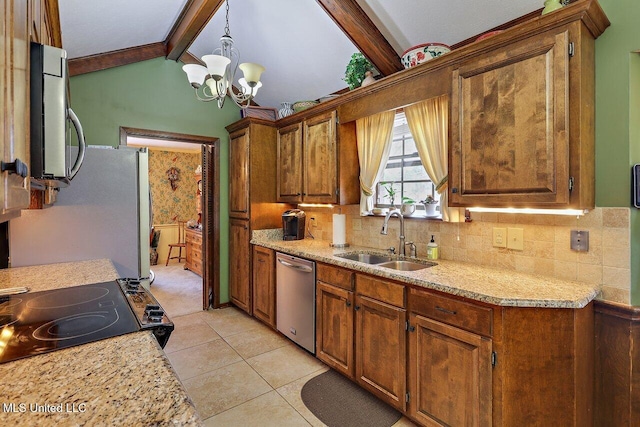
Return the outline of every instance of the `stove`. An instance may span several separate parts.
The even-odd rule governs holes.
[[[0,296],[0,363],[2,363],[142,330],[152,330],[160,345],[164,347],[174,327],[156,300],[140,283],[137,279],[119,279],[113,281],[53,290]]]

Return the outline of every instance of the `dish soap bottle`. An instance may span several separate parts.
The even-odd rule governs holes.
[[[434,239],[434,238],[433,234],[431,237],[431,241],[427,244],[427,259],[432,260],[437,260],[438,258],[438,250],[439,252],[438,246]]]

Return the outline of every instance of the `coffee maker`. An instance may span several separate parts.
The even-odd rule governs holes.
[[[306,216],[304,211],[298,209],[286,210],[282,215],[283,227],[283,240],[300,240],[304,239],[305,233],[305,222]]]

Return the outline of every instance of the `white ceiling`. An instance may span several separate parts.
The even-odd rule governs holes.
[[[230,32],[239,51],[241,62],[256,62],[265,66],[266,70],[262,77],[263,86],[255,99],[259,105],[279,108],[281,102],[316,99],[347,87],[342,78],[350,57],[357,49],[315,0],[230,0]],[[544,0],[447,0],[357,0],[399,55],[412,46],[428,42],[454,44],[542,7]],[[187,0],[59,0],[63,46],[67,51],[70,58],[74,58],[157,42],[164,40]],[[219,44],[219,38],[224,32],[224,4],[189,48],[189,52],[198,57],[211,53]],[[184,77],[185,92],[192,90]]]

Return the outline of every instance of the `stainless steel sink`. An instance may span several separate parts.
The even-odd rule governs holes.
[[[346,253],[348,254],[335,255],[338,257],[354,261],[370,264],[378,264],[387,262],[392,261],[393,258],[389,256],[376,254],[356,253]]]
[[[405,260],[396,260],[377,264],[377,266],[382,267],[398,270],[405,271],[414,271],[423,269],[431,267],[437,265],[436,263],[427,262],[427,261],[422,262]]]

